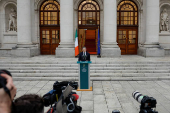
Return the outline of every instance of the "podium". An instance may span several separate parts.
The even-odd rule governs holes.
[[[78,87],[77,91],[92,91],[92,87],[90,85],[90,64],[93,62],[89,61],[78,61],[77,64],[79,64],[79,89]]]

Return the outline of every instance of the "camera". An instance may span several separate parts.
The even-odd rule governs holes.
[[[156,106],[157,102],[155,98],[146,96],[141,94],[140,92],[136,91],[132,93],[133,98],[138,102],[141,104],[140,107],[140,112],[138,113],[158,113],[156,110]]]
[[[59,97],[62,95],[62,91],[69,85],[71,85],[75,91],[76,89],[77,91],[78,86],[78,82],[69,82],[65,81],[61,82],[56,81],[53,85],[53,90],[52,90],[43,96],[44,102],[44,104],[47,108],[50,104],[51,105],[58,101]]]
[[[48,107],[50,105],[52,106],[51,107],[47,113],[81,113],[82,108],[79,106],[77,106],[77,101],[79,97],[75,92],[72,92],[72,90],[76,90],[78,87],[78,82],[66,82],[68,81],[60,82],[56,81],[53,85],[53,90],[52,90],[43,96],[44,102],[44,106]],[[54,106],[51,105],[53,105],[54,103]]]
[[[3,88],[7,83],[6,79],[1,76],[0,77],[0,88]],[[0,75],[3,74],[9,74],[7,75],[12,76],[10,72],[6,70],[0,70]]]

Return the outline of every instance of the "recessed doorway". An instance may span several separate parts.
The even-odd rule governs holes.
[[[91,54],[95,54],[93,55],[97,54],[97,45],[98,31],[97,29],[95,30],[79,29],[79,50],[81,51],[84,46],[88,49],[86,50]]]
[[[79,44],[79,52],[83,51],[82,50],[83,45],[84,46],[88,49],[86,50],[91,54],[95,54],[96,56],[97,52],[97,45],[98,33],[98,29],[100,29],[100,8],[98,3],[94,0],[85,0],[81,2],[78,8],[78,28]]]

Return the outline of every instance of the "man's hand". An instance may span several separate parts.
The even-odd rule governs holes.
[[[13,103],[11,103],[14,98],[16,94],[16,88],[13,83],[12,77],[6,74],[1,74],[0,76],[1,76],[7,80],[7,82],[6,87],[10,90],[11,98],[9,96],[5,91],[4,88],[0,88],[0,113],[10,113],[11,111],[11,104]]]

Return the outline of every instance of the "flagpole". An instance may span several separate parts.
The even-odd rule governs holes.
[[[101,53],[100,48],[101,50],[100,41],[100,32],[98,28],[98,42],[97,47],[98,45],[98,50],[97,55],[98,53],[97,58],[101,58],[100,51]]]

